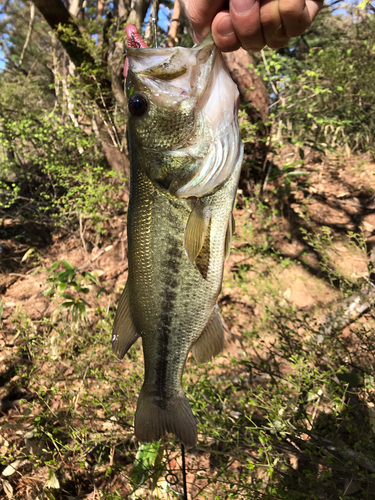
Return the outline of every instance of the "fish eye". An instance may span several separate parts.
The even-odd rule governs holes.
[[[146,98],[143,96],[139,94],[133,94],[130,98],[128,102],[128,108],[131,114],[135,116],[141,116],[146,112],[148,107]]]

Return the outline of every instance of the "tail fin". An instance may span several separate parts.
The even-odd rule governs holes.
[[[196,446],[197,442],[197,430],[196,421],[193,415],[188,401],[184,393],[180,396],[175,396],[166,402],[165,408],[160,408],[154,401],[154,397],[147,394],[143,387],[139,396],[135,418],[135,434],[138,440],[142,442],[148,442],[160,440],[166,432],[171,432],[188,448],[192,448]]]

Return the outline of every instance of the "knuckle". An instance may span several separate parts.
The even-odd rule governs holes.
[[[302,10],[301,8],[299,4],[299,3],[294,0],[283,0],[279,2],[279,11],[281,16],[286,16],[296,20],[297,19],[301,16],[305,8],[303,4],[303,6]]]
[[[200,26],[205,23],[202,15],[202,13],[198,6],[195,2],[189,2],[186,7],[188,16],[193,26]]]
[[[276,49],[284,47],[288,42],[289,40],[289,38],[286,38],[282,39],[272,39],[267,42],[267,46],[272,49]]]
[[[245,49],[243,50],[254,52],[259,52],[264,48],[266,44],[257,42],[258,43],[246,43],[242,44],[242,47]]]

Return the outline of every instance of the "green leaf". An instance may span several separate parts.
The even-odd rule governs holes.
[[[339,86],[336,87],[339,92],[342,92],[344,90],[343,87]]]
[[[368,4],[369,6],[370,1],[368,0],[362,0],[358,6],[356,7],[359,9],[363,10],[365,9]]]
[[[43,293],[44,296],[48,296],[52,295],[52,294],[54,291],[55,287],[53,286],[50,287],[45,291]]]
[[[64,302],[59,306],[62,308],[67,308],[65,309],[69,308],[74,307],[75,303],[76,302],[67,301],[65,302]]]
[[[75,302],[76,299],[72,296],[66,293],[62,294],[62,297],[67,298],[65,299],[71,300]]]
[[[48,270],[50,272],[54,271],[58,266],[59,266],[60,262],[59,260],[55,262]]]
[[[67,271],[63,271],[59,273],[56,273],[55,277],[55,281],[67,281],[70,275],[70,271],[69,270]]]
[[[290,176],[307,175],[309,173],[305,171],[295,171],[293,172],[289,172],[285,175],[287,176],[285,177]]]
[[[68,261],[64,260],[62,262],[68,270],[73,270],[75,269]]]
[[[138,450],[135,461],[133,465],[132,471],[130,473],[130,479],[133,486],[135,488],[144,482],[145,478],[147,478],[151,473],[157,457],[159,450],[161,441],[153,443],[148,443],[140,444]]]

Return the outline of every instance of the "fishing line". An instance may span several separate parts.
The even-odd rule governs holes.
[[[185,452],[184,444],[182,442],[181,444],[182,463],[182,464],[183,483],[184,496],[184,500],[187,500],[187,492],[186,473],[185,454]]]
[[[179,482],[178,478],[176,474],[172,472],[169,472],[165,477],[165,479],[170,489],[180,497],[181,497],[185,500],[187,500],[187,489],[186,472],[185,453],[185,449],[183,443],[181,443],[182,466],[183,484],[183,493],[178,492],[174,487],[175,486],[179,484]]]

